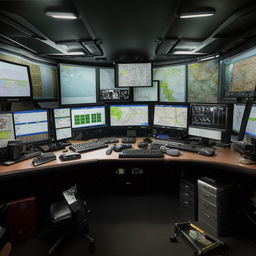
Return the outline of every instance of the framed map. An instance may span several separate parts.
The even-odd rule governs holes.
[[[153,80],[159,80],[160,83],[159,88],[159,98],[160,102],[184,102],[186,99],[186,66],[184,65],[180,65],[178,66],[171,66],[158,68],[154,68],[153,71]]]
[[[214,103],[218,102],[217,101],[218,95],[218,60],[217,59],[213,60],[194,63],[188,65],[188,102]]]

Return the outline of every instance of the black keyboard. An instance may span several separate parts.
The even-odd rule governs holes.
[[[141,149],[126,149],[121,152],[123,153],[119,153],[119,158],[163,158],[164,156],[164,154],[159,150]]]
[[[194,145],[185,143],[175,142],[160,140],[156,140],[152,143],[155,144],[168,147],[169,148],[173,148],[182,150],[196,153],[208,156],[210,156],[214,155],[215,151],[215,149],[210,147],[202,146],[198,145]]]
[[[122,143],[136,143],[136,137],[130,136],[126,137],[123,137],[122,139]]]
[[[108,147],[108,145],[102,142],[98,141],[89,141],[91,142],[87,142],[76,144],[71,145],[69,148],[70,149],[75,152],[82,153],[91,151],[99,149]]]
[[[100,138],[96,141],[98,141],[102,142],[106,144],[114,143],[118,143],[119,141],[117,138],[113,137],[102,137],[104,138]]]

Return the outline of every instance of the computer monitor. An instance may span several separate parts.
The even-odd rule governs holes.
[[[8,141],[13,140],[14,140],[14,135],[13,120],[12,113],[0,113],[0,149],[3,148],[7,147]]]
[[[119,87],[152,87],[152,63],[120,63],[116,64],[116,86]]]
[[[149,116],[148,105],[144,104],[128,104],[126,105],[110,105],[110,125],[113,127],[147,127],[149,124]]]
[[[91,67],[79,65],[67,64],[59,64],[60,86],[61,105],[78,105],[92,103],[96,103],[96,67]]]
[[[254,139],[256,139],[256,105],[254,104],[251,109],[249,117],[247,122],[246,131],[245,129],[245,134],[248,135]]]
[[[245,105],[243,104],[234,104],[233,113],[233,118],[232,131],[236,133],[239,133],[241,125],[244,112],[245,108]]]
[[[55,133],[55,137],[56,141],[59,141],[68,139],[72,137],[71,118],[71,112],[70,108],[57,108],[53,110],[54,115]]]
[[[41,109],[39,110],[35,110],[23,111],[13,112],[15,135],[16,139],[20,139],[23,143],[27,144],[32,143],[39,143],[50,140],[49,139],[49,125],[48,110]]]
[[[186,129],[188,128],[188,105],[165,104],[158,105],[158,104],[154,106],[154,115],[153,126],[157,128],[157,127],[162,128]]]
[[[228,109],[228,105],[222,104],[191,104],[190,107],[190,126],[192,127],[199,128],[203,128],[215,130],[220,130],[225,131],[226,129],[227,123]]]
[[[71,108],[72,126],[73,129],[80,129],[89,128],[102,127],[106,126],[106,121],[105,106],[88,106],[86,107],[81,107]]]
[[[0,61],[0,93],[1,91],[0,97],[0,101],[9,101],[30,100],[32,97],[32,88],[29,70],[29,67],[25,65],[13,63],[1,60]]]

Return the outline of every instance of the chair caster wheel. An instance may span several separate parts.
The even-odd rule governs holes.
[[[170,240],[169,238],[170,242],[177,242],[177,240],[176,236],[170,236]]]
[[[96,248],[95,245],[95,243],[90,243],[89,246],[89,253],[94,253]]]

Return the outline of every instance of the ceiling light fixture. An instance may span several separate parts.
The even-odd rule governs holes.
[[[177,50],[175,51],[171,54],[178,55],[200,55],[204,53],[199,53],[191,51],[181,51]]]
[[[72,52],[68,52],[64,55],[77,56],[85,55],[86,54],[82,51],[74,51]]]
[[[221,57],[220,56],[219,54],[215,54],[217,55],[213,55],[204,57],[199,57],[198,60],[201,61],[211,60],[217,58]]]
[[[216,12],[215,9],[211,8],[206,8],[208,9],[203,9],[199,10],[184,12],[180,12],[178,16],[183,19],[188,18],[197,18],[213,16],[215,13]]]
[[[76,14],[73,12],[67,12],[51,11],[46,11],[46,16],[48,16],[58,19],[76,19],[78,18],[77,14]]]

